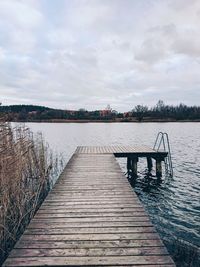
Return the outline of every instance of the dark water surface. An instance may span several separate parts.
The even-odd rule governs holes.
[[[173,179],[168,179],[164,177],[162,183],[158,185],[154,179],[150,183],[145,180],[144,175],[146,164],[145,160],[141,160],[138,165],[139,175],[134,189],[137,193],[150,215],[153,222],[163,239],[168,239],[176,237],[193,245],[200,246],[200,123],[66,123],[26,123],[34,132],[42,132],[45,139],[53,150],[63,155],[65,163],[67,162],[78,145],[129,145],[142,143],[152,147],[154,143],[156,136],[159,131],[167,132],[169,135],[171,146],[174,171],[174,175]],[[126,171],[126,163],[124,159],[119,161],[125,173]]]

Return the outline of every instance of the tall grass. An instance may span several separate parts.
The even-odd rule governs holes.
[[[53,175],[56,170],[57,165],[52,155],[44,141],[41,134],[34,136],[30,130],[24,126],[13,127],[9,124],[4,122],[0,122],[0,264],[5,259],[8,253],[24,230],[27,225],[51,188]]]

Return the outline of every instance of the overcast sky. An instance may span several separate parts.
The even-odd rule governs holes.
[[[119,111],[126,111],[131,109],[137,104],[153,105],[160,99],[169,104],[176,104],[181,102],[190,105],[200,105],[200,0],[189,0],[0,0],[0,101],[4,104],[35,104],[59,108],[72,109],[85,108],[89,110],[104,108],[107,104]]]

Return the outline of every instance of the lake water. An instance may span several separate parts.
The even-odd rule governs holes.
[[[176,237],[193,245],[200,246],[200,152],[200,123],[65,123],[26,123],[34,132],[42,132],[45,139],[49,144],[50,148],[55,152],[62,155],[66,164],[78,145],[129,145],[141,143],[152,147],[158,132],[163,131],[168,133],[170,139],[174,172],[173,180],[163,177],[163,182],[158,185],[153,179],[150,184],[145,181],[144,172],[147,163],[142,159],[138,164],[139,176],[134,188],[145,207],[148,211],[155,226],[164,240],[169,240]],[[126,162],[120,159],[120,164],[126,173]]]

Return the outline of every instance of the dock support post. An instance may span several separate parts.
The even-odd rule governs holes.
[[[159,178],[163,177],[162,176],[162,160],[158,158],[156,160],[156,176]]]
[[[131,168],[131,158],[129,157],[127,157],[127,168],[128,176],[129,176]]]
[[[137,177],[137,167],[138,159],[139,158],[135,157],[131,159],[131,163],[133,163],[131,165],[132,175],[134,178]]]
[[[138,177],[137,176],[137,167],[138,157],[127,157],[127,166],[128,176],[130,175],[134,178]]]
[[[147,163],[148,173],[151,173],[153,165],[152,160],[152,158],[151,157],[147,157]]]

